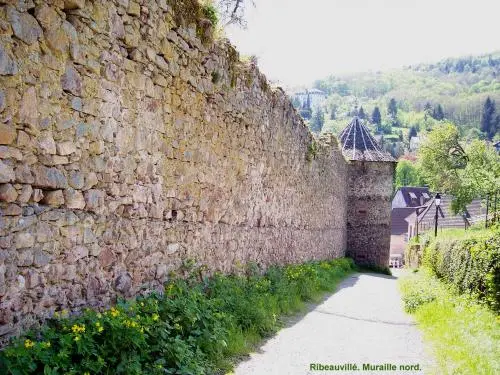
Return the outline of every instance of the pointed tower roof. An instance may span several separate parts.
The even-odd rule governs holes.
[[[388,153],[382,150],[361,120],[356,115],[348,126],[339,134],[339,141],[344,157],[350,160],[379,161],[396,162],[396,160]]]

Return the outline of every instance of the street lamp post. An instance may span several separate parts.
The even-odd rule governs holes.
[[[441,204],[441,197],[439,193],[437,193],[435,197],[435,201],[434,202],[436,207],[435,218],[435,237],[437,236],[438,222],[438,214],[439,208]]]

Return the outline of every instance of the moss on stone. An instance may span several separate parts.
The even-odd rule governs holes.
[[[197,36],[201,39],[203,43],[211,42],[213,39],[213,30],[217,21],[217,17],[215,11],[211,5],[203,5],[197,0],[184,0],[180,1],[176,0],[168,0],[168,4],[172,7],[173,13],[173,19],[178,26],[187,26],[194,23],[196,26]]]

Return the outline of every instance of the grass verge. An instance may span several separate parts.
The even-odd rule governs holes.
[[[245,275],[227,275],[217,274],[210,278],[202,278],[199,270],[193,270],[187,279],[174,279],[166,285],[164,295],[153,294],[128,301],[123,301],[105,312],[87,310],[78,316],[68,317],[65,312],[57,313],[42,328],[15,339],[0,354],[0,373],[5,374],[165,374],[194,375],[223,373],[231,370],[236,359],[249,353],[262,339],[275,333],[282,325],[283,317],[301,311],[307,301],[319,301],[325,293],[334,290],[338,282],[354,270],[353,262],[347,258],[279,267],[270,267],[264,275],[254,266],[249,266]]]
[[[478,303],[476,299],[467,294],[457,294],[455,290],[437,279],[430,270],[424,268],[419,271],[405,277],[400,282],[404,305],[406,310],[414,315],[424,335],[425,340],[431,345],[436,361],[436,368],[432,369],[432,373],[441,375],[452,374],[500,374],[500,317],[483,304]]]

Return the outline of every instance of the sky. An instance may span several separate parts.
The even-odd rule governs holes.
[[[500,0],[277,0],[254,0],[256,7],[247,7],[246,18],[249,26],[245,29],[229,26],[225,34],[243,55],[257,55],[261,71],[271,80],[286,87],[311,84],[315,80],[331,75],[398,68],[406,65],[438,61],[443,58],[485,53],[500,50],[499,26]]]

